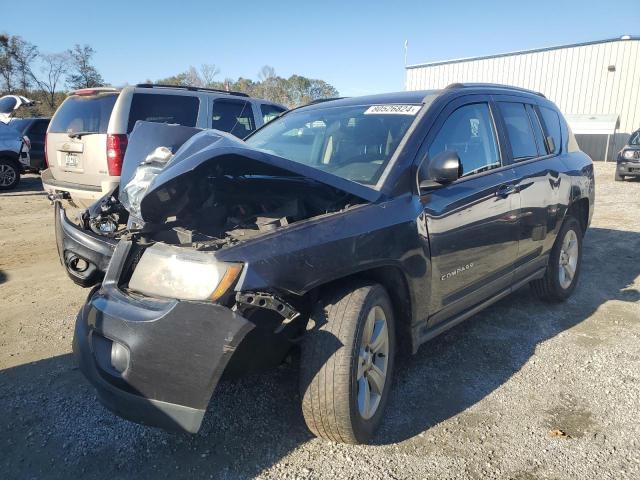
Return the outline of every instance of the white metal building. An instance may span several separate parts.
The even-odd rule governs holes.
[[[626,35],[619,38],[486,56],[412,65],[406,66],[406,89],[411,90],[434,89],[443,88],[452,83],[479,82],[496,83],[517,86],[541,92],[548,98],[556,103],[565,115],[575,134],[582,149],[591,155],[594,160],[615,159],[615,154],[626,142],[630,134],[640,127],[640,37]]]

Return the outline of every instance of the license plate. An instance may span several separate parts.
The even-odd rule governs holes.
[[[65,159],[65,166],[70,167],[77,167],[79,159],[78,158],[75,154],[66,154]]]

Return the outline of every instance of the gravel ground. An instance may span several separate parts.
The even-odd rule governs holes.
[[[26,176],[18,191],[0,194],[0,409],[0,476],[11,479],[70,478],[323,478],[400,478],[640,479],[640,181],[613,183],[613,166],[598,163],[597,168],[597,203],[592,225],[585,239],[582,278],[574,296],[563,305],[550,305],[534,300],[527,287],[422,347],[417,355],[400,363],[385,422],[372,447],[337,445],[313,438],[305,428],[299,406],[296,366],[285,366],[268,374],[220,383],[199,435],[172,434],[123,421],[101,407],[70,356],[73,320],[87,293],[68,280],[56,258],[52,213],[35,176]]]

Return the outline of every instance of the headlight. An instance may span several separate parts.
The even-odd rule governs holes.
[[[634,151],[631,150],[627,150],[623,152],[623,158],[626,159],[633,159],[634,157]]]
[[[237,278],[242,269],[242,264],[225,263],[217,261],[213,255],[195,251],[185,248],[171,246],[161,243],[157,243],[146,249],[137,265],[129,282],[130,289],[143,294],[185,300],[206,300],[215,301],[225,293]]]

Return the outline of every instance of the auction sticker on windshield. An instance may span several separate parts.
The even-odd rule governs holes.
[[[420,105],[412,105],[390,104],[386,104],[382,105],[373,105],[368,108],[363,114],[393,114],[412,115],[416,115],[420,111],[421,107]]]

